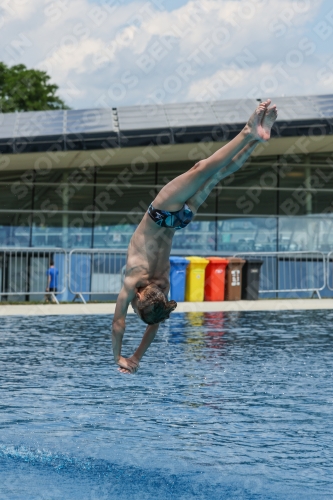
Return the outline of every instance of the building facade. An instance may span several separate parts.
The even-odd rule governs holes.
[[[210,155],[238,133],[257,104],[256,100],[246,100],[176,105],[6,114],[0,116],[0,247],[91,248],[126,249],[133,231],[158,191],[165,183],[193,166],[195,162]],[[279,117],[269,144],[259,145],[251,159],[240,171],[223,181],[213,191],[193,222],[186,229],[176,233],[173,248],[175,253],[207,253],[232,254],[239,252],[288,251],[319,251],[327,253],[333,250],[333,96],[312,96],[293,98],[278,98]]]

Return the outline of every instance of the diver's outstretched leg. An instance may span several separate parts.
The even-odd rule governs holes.
[[[254,141],[248,144],[241,152],[237,154],[229,165],[218,172],[209,179],[206,182],[186,203],[195,214],[199,208],[209,195],[214,187],[223,179],[227,177],[241,168],[250,156],[258,144],[258,141]]]
[[[213,176],[223,168],[227,167],[233,160],[236,155],[243,150],[246,146],[254,142],[265,142],[269,137],[270,129],[276,118],[276,116],[269,127],[269,122],[264,122],[266,110],[272,101],[269,100],[259,105],[241,132],[227,144],[221,148],[208,158],[200,161],[189,170],[171,181],[160,191],[153,202],[154,208],[171,211],[176,211],[182,208],[185,202],[195,195],[202,186]],[[269,109],[269,116],[276,113],[276,106]]]
[[[207,198],[214,187],[223,179],[227,177],[241,168],[250,156],[260,141],[254,140],[246,146],[233,159],[227,166],[223,168],[210,178],[206,182],[187,202],[192,211],[196,212],[200,206]],[[277,117],[277,113],[276,106],[274,106],[267,110],[263,119],[262,126],[265,131],[264,134],[270,133],[271,128]]]

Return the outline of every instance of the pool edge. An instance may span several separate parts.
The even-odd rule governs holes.
[[[245,311],[277,311],[300,310],[333,310],[333,299],[313,299],[289,299],[248,301],[222,302],[187,302],[179,303],[175,312],[209,312],[232,311],[238,312]],[[74,303],[72,304],[43,304],[3,305],[0,306],[0,316],[38,316],[61,315],[105,315],[114,313],[115,307],[115,303],[102,303],[86,304]],[[129,315],[134,313],[129,307]]]

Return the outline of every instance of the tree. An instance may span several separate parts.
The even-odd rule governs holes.
[[[69,109],[62,100],[56,93],[59,87],[57,85],[48,83],[51,78],[46,72],[32,69],[28,69],[25,65],[21,64],[9,67],[5,64],[0,62],[0,112],[31,111],[46,110]]]

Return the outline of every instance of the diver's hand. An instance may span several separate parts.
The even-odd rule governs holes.
[[[118,362],[119,367],[118,370],[122,373],[136,373],[139,367],[139,361],[134,355],[129,358],[125,358],[121,356],[119,357]]]

